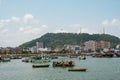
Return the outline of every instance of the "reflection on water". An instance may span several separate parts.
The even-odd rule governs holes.
[[[120,80],[119,73],[120,75],[120,59],[118,58],[95,58],[87,57],[87,59],[85,60],[80,60],[77,58],[75,58],[71,59],[74,60],[76,64],[75,67],[84,67],[89,69],[85,72],[70,72],[69,73],[68,68],[53,68],[52,65],[49,68],[32,68],[32,63],[24,63],[20,61],[22,60],[11,60],[11,62],[5,63],[0,63],[0,79],[3,80]],[[59,58],[60,60],[64,58]],[[51,60],[51,65],[52,63],[52,61]],[[67,59],[66,57],[65,59]]]

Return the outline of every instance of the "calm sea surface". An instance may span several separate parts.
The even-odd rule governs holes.
[[[22,59],[11,60],[11,62],[8,62],[4,63],[0,62],[0,80],[120,80],[120,58],[97,58],[87,57],[87,59],[85,60],[80,60],[77,58],[72,58],[72,60],[74,60],[76,64],[75,68],[76,67],[81,67],[89,69],[85,72],[70,72],[69,73],[68,68],[53,68],[51,64],[49,68],[32,68],[32,63],[25,63],[20,60]],[[60,60],[64,59],[68,59],[66,58],[59,58]],[[52,65],[52,61],[53,61],[52,59],[51,63]]]

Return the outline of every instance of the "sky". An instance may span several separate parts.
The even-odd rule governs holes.
[[[24,43],[40,37],[47,33],[60,33],[64,32],[69,33],[80,33],[98,34],[102,34],[104,29],[106,34],[108,34],[116,36],[120,38],[120,0],[0,0],[0,47],[16,47]]]

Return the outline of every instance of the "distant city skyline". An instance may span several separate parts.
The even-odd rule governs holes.
[[[112,35],[114,35],[120,38],[120,8],[119,10],[120,4],[120,0],[0,0],[0,47],[15,47],[25,42],[27,42],[40,37],[46,33],[50,32],[53,33],[63,32],[78,33],[89,33],[91,34],[96,33],[100,33],[98,34],[104,33]]]

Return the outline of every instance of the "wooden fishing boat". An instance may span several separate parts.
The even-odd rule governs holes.
[[[55,62],[54,60],[53,65],[53,67],[74,67],[75,63],[72,61],[59,61]]]
[[[68,71],[86,71],[88,69],[84,68],[72,68],[68,69]]]

